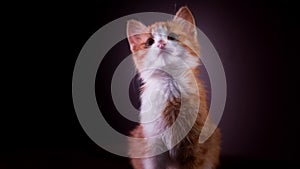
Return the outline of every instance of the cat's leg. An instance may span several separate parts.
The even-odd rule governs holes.
[[[143,168],[146,169],[166,169],[168,161],[168,157],[167,153],[163,153],[163,154],[148,158],[143,159]]]
[[[140,139],[130,139],[129,142],[129,148],[128,153],[129,157],[136,157],[138,156],[143,157],[146,153],[146,152],[144,148],[146,144],[145,141],[144,141]],[[130,161],[134,169],[143,169],[143,159],[141,158],[131,158]],[[132,131],[131,131],[130,135],[135,138],[143,138],[143,127],[140,125],[139,125]]]
[[[214,134],[205,142],[201,144],[199,143],[192,146],[188,146],[184,148],[183,149],[180,153],[181,153],[181,158],[179,158],[181,166],[180,168],[185,169],[216,169],[218,165],[219,161],[220,147],[220,134],[218,130],[216,130]]]
[[[184,156],[184,158],[178,159],[180,164],[180,169],[204,169],[204,165],[205,159],[204,161],[203,155],[201,158],[201,154],[199,155],[194,154],[196,153],[186,153]],[[207,169],[209,169],[208,167]]]
[[[220,148],[220,140],[221,134],[219,130],[220,129],[216,129],[212,136],[204,143],[205,148],[207,148],[207,152],[205,154],[205,160],[203,164],[203,169],[216,169],[219,164]],[[202,145],[200,144],[199,144],[200,146]]]
[[[141,158],[132,158],[131,157],[130,162],[132,165],[134,169],[143,169],[143,165],[142,160]]]

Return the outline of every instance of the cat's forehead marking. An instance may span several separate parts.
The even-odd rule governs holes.
[[[155,37],[155,35],[158,36],[163,36],[167,35],[168,30],[166,26],[166,25],[161,24],[157,24],[152,30],[152,33]]]

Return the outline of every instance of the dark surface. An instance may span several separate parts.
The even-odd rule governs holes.
[[[221,168],[262,168],[273,167],[292,168],[287,166],[298,161],[299,141],[297,137],[298,126],[296,112],[292,107],[297,104],[287,94],[294,93],[291,87],[298,76],[289,77],[291,71],[287,61],[296,55],[289,50],[291,41],[287,38],[290,31],[296,27],[283,31],[286,26],[285,22],[290,21],[297,24],[296,15],[287,11],[287,7],[293,5],[273,2],[251,1],[225,1],[200,2],[196,1],[143,1],[139,0],[134,2],[121,2],[109,1],[108,5],[100,4],[62,4],[58,3],[46,4],[11,4],[7,6],[9,12],[4,15],[7,23],[3,24],[6,46],[2,48],[8,53],[2,57],[3,89],[2,97],[4,101],[1,113],[1,129],[0,168],[83,168],[87,169],[98,168],[130,168],[127,159],[113,155],[101,149],[85,134],[78,121],[72,104],[72,74],[76,59],[83,45],[92,34],[107,23],[122,16],[138,12],[155,11],[175,14],[174,3],[178,8],[183,5],[188,5],[195,16],[197,24],[212,42],[220,56],[225,70],[228,86],[226,107],[219,127],[223,133],[222,140]],[[107,113],[107,121],[121,133],[127,133],[135,124],[130,124],[119,118],[117,112]],[[97,99],[107,99],[100,91],[106,88],[96,87]],[[114,108],[106,103],[107,111]],[[125,45],[124,52],[129,52]],[[106,71],[108,77],[111,70]]]
[[[96,169],[103,168],[120,169],[118,168],[127,169],[132,169],[127,158],[118,157],[107,153],[92,151],[94,152],[80,151],[72,149],[39,149],[41,150],[27,151],[20,151],[15,154],[6,154],[6,157],[1,159],[2,161],[0,165],[0,169],[13,168],[32,168],[36,169],[43,168],[48,168],[81,169]],[[280,160],[268,160],[248,159],[221,157],[221,163],[218,169],[233,169],[272,168],[295,168],[296,162],[293,163],[288,161]]]

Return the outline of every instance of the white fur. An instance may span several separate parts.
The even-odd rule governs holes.
[[[189,53],[176,41],[172,41],[167,39],[168,32],[166,28],[158,26],[157,32],[151,32],[155,41],[154,43],[149,49],[143,60],[141,73],[141,77],[145,85],[144,91],[141,96],[141,111],[140,116],[144,131],[145,137],[155,136],[165,130],[166,125],[162,117],[162,113],[170,100],[174,98],[188,98],[192,94],[198,93],[196,87],[190,87],[187,83],[191,81],[191,74],[190,69],[199,66],[199,61],[197,57],[189,56]],[[176,138],[176,131],[171,131],[171,133],[167,133],[164,138],[155,140],[160,143],[163,142],[168,148],[173,146],[173,138]],[[158,41],[162,40],[166,42],[165,48],[166,52],[162,52],[157,46]],[[144,167],[147,169],[153,167],[152,160],[144,160]],[[184,125],[191,123],[190,121],[195,119],[186,118],[178,124],[184,126],[181,128],[185,129]],[[195,107],[192,106],[185,107],[187,113],[188,112]]]
[[[153,158],[149,158],[144,160],[143,159],[143,163],[144,169],[155,169],[155,164],[154,163],[156,162],[151,159]]]
[[[179,98],[180,96],[179,89],[181,89],[181,95],[185,96],[184,95],[188,96],[188,93],[194,93],[196,89],[187,87],[187,83],[190,79],[190,69],[199,66],[198,58],[189,56],[188,52],[181,46],[179,45],[177,41],[172,41],[167,39],[168,34],[169,34],[167,29],[159,25],[156,32],[152,32],[153,37],[155,41],[151,46],[148,52],[143,60],[143,69],[141,72],[141,77],[145,83],[145,89],[143,93],[141,98],[142,102],[141,109],[141,123],[145,123],[144,128],[146,136],[148,136],[156,134],[163,130],[164,130],[163,123],[160,119],[161,114],[165,108],[168,101],[174,97]],[[168,53],[161,53],[161,49],[158,48],[157,45],[160,40],[166,41],[166,45],[164,50],[168,51]],[[157,121],[154,124],[153,121]]]

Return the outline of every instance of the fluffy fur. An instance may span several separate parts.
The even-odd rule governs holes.
[[[131,163],[135,169],[213,169],[217,167],[219,161],[220,141],[220,133],[218,128],[214,133],[205,143],[201,144],[198,141],[201,130],[208,115],[208,110],[206,98],[206,92],[202,82],[198,79],[199,75],[199,61],[200,47],[197,38],[197,33],[194,19],[190,11],[187,7],[181,7],[172,21],[155,23],[149,26],[145,26],[140,22],[133,20],[128,21],[127,28],[128,39],[136,67],[144,84],[142,88],[140,120],[141,124],[131,132],[131,137],[147,138],[161,134],[172,126],[177,119],[179,124],[161,138],[156,140],[131,141],[129,147],[129,156],[139,153],[145,156],[155,149],[165,148],[169,149],[165,153],[155,156],[147,158],[132,158]],[[180,133],[188,133],[182,140],[178,141],[180,137]],[[189,128],[184,126],[191,126],[191,130],[187,131]],[[192,113],[193,111],[197,111],[196,115]]]

